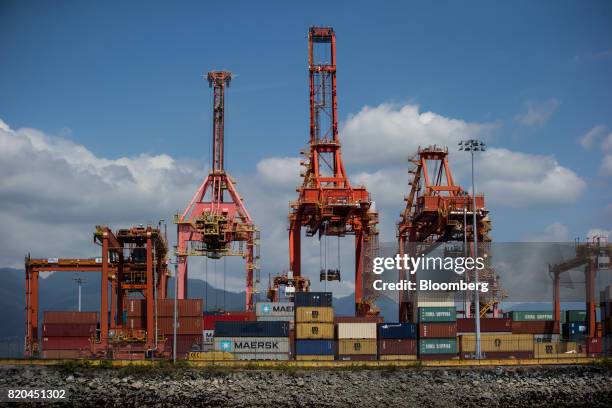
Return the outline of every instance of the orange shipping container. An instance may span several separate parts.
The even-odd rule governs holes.
[[[177,334],[182,335],[192,334],[197,335],[197,334],[202,335],[202,317],[182,317],[178,319]],[[158,317],[157,321],[160,334],[169,335],[173,334],[173,317]]]

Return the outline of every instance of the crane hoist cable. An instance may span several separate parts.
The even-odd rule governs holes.
[[[204,265],[205,269],[205,278],[204,287],[205,311],[209,310],[208,309],[208,288],[209,284],[208,275],[208,257],[205,257],[205,261]]]
[[[225,312],[226,308],[226,259],[228,258],[224,257],[223,260],[223,309]]]

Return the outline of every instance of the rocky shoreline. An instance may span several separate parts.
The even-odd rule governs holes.
[[[260,407],[273,406],[296,407],[306,406],[321,407],[373,407],[377,406],[462,407],[548,406],[563,407],[609,407],[612,400],[612,371],[609,367],[595,366],[569,366],[430,369],[403,368],[391,369],[294,369],[260,370],[172,368],[148,369],[141,367],[116,368],[21,366],[5,366],[0,368],[0,389],[14,388],[67,388],[69,398],[61,405],[78,406],[160,406],[190,407],[197,406],[228,407]],[[41,403],[21,401],[22,405],[33,405]]]

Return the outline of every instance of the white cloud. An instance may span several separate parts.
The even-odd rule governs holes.
[[[527,236],[525,240],[528,242],[565,242],[569,241],[570,237],[569,231],[567,227],[563,224],[559,222],[554,222],[546,227],[543,232],[538,233]]]
[[[597,141],[604,135],[605,131],[605,126],[601,125],[597,125],[592,128],[580,139],[580,143],[584,149],[589,149],[594,146]]]
[[[272,157],[260,160],[256,166],[258,174],[261,176],[262,180],[268,184],[283,187],[297,187],[300,180],[300,157],[284,157],[282,158]]]
[[[527,101],[523,103],[523,111],[514,118],[522,125],[527,126],[543,126],[557,109],[561,103],[556,99],[552,98],[544,101]]]
[[[410,104],[402,106],[398,106],[390,104],[383,104],[374,107],[365,106],[358,114],[350,115],[344,124],[341,136],[345,156],[350,163],[361,164],[379,164],[402,163],[420,147],[435,144],[455,147],[459,140],[467,138],[485,138],[497,125],[486,123],[471,123],[458,119],[448,118],[432,112],[420,112],[418,106]]]

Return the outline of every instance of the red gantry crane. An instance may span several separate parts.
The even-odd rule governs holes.
[[[306,168],[302,175],[304,182],[296,191],[300,194],[298,200],[290,203],[289,232],[290,268],[294,279],[301,277],[301,228],[306,226],[306,236],[335,236],[340,237],[350,234],[355,236],[355,306],[357,315],[377,314],[378,310],[373,305],[373,295],[365,293],[364,288],[371,288],[367,281],[373,275],[367,272],[364,278],[364,263],[369,263],[376,244],[378,216],[373,207],[368,191],[362,186],[355,187],[350,185],[342,162],[340,142],[338,132],[338,121],[336,83],[336,37],[333,29],[328,27],[310,27],[309,32],[310,127],[309,150],[301,153],[307,157],[300,163]],[[339,278],[339,270],[330,276]]]
[[[209,86],[213,88],[213,115],[211,171],[199,188],[182,214],[176,214],[175,221],[178,231],[178,298],[182,299],[187,298],[188,256],[205,256],[216,260],[225,256],[242,256],[246,261],[246,310],[253,311],[254,271],[258,270],[257,261],[259,257],[258,248],[259,234],[236,188],[235,183],[224,168],[224,126],[225,92],[233,75],[226,71],[211,71],[207,77]]]
[[[476,208],[474,210],[472,197],[460,186],[455,184],[448,161],[448,147],[430,146],[425,148],[419,148],[418,152],[409,160],[413,166],[409,171],[412,176],[409,195],[405,197],[406,205],[398,225],[399,254],[403,257],[405,253],[412,257],[421,255],[434,249],[437,245],[451,241],[464,241],[464,231],[467,231],[467,243],[473,242],[473,233],[472,222],[474,213],[477,219],[478,242],[484,247],[479,252],[480,256],[486,254],[490,240],[488,233],[491,228],[488,212],[486,208],[483,195],[476,195]],[[483,317],[489,312],[496,316],[500,299],[503,295],[497,277],[488,263],[479,273],[480,282],[489,282],[489,291],[485,297],[481,297],[479,312]],[[413,322],[416,317],[412,297],[405,291],[400,293],[399,316],[401,322]],[[400,269],[400,279],[406,279],[406,270]],[[416,282],[416,274],[410,274],[411,281]],[[468,225],[463,225],[466,218]]]

